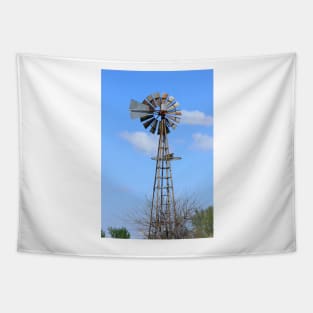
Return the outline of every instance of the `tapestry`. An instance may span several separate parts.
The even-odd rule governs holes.
[[[18,54],[17,59],[19,115],[19,186],[20,190],[18,251],[27,252],[90,256],[125,257],[197,257],[279,253],[296,251],[294,205],[294,156],[293,149],[296,55],[291,53],[256,57],[164,61],[156,60],[91,60]]]

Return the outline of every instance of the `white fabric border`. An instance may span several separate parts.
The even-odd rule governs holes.
[[[92,256],[123,257],[196,257],[250,254],[263,254],[291,252],[296,250],[294,206],[294,154],[293,150],[295,73],[296,56],[292,53],[267,56],[226,59],[155,61],[142,61],[87,60],[19,54],[17,58],[19,110],[20,188],[18,251],[29,252]],[[214,68],[214,238],[160,241],[156,240],[120,240],[100,237],[101,217],[101,69],[148,70],[181,70]]]

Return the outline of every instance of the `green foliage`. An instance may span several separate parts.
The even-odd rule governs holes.
[[[112,238],[117,238],[128,239],[130,238],[130,234],[128,230],[124,227],[118,228],[109,227],[108,230]]]
[[[204,210],[196,210],[192,218],[192,222],[194,237],[197,238],[213,237],[213,206],[212,208],[211,206]]]
[[[166,216],[161,216],[161,219],[157,221],[154,214],[151,219],[151,199],[147,199],[146,206],[141,210],[135,211],[134,217],[132,217],[132,222],[137,225],[139,232],[143,234],[144,238],[149,239],[177,239],[200,238],[204,238],[213,237],[214,233],[213,232],[214,228],[213,221],[213,206],[207,207],[205,210],[197,201],[193,196],[184,196],[186,197],[176,199],[175,204],[176,211],[175,218],[173,225],[169,225],[168,219],[166,219]],[[161,229],[157,228],[161,223],[166,226]]]
[[[104,232],[101,228],[101,237],[104,238],[106,237],[105,230]]]

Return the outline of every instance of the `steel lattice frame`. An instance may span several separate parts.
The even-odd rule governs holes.
[[[169,157],[170,156],[167,135],[165,129],[166,122],[165,118],[162,118],[160,124],[160,130],[158,147],[156,161],[155,175],[153,188],[153,192],[150,216],[150,220],[148,238],[152,239],[175,238],[176,211],[175,204],[174,190],[171,166],[171,161]]]

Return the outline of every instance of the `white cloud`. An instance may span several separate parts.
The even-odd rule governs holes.
[[[197,110],[193,111],[190,111],[182,110],[182,116],[181,121],[183,124],[196,125],[208,126],[212,125],[213,121],[213,120],[212,116],[206,115],[202,112]]]
[[[209,150],[213,148],[213,138],[208,135],[200,133],[195,133],[192,135],[193,141],[193,143],[191,147],[192,149],[201,150]]]
[[[121,133],[120,134],[121,138],[125,139],[127,141],[132,145],[138,150],[141,151],[150,156],[154,156],[156,154],[158,141],[157,140],[157,136],[144,132],[131,132],[125,131]]]

